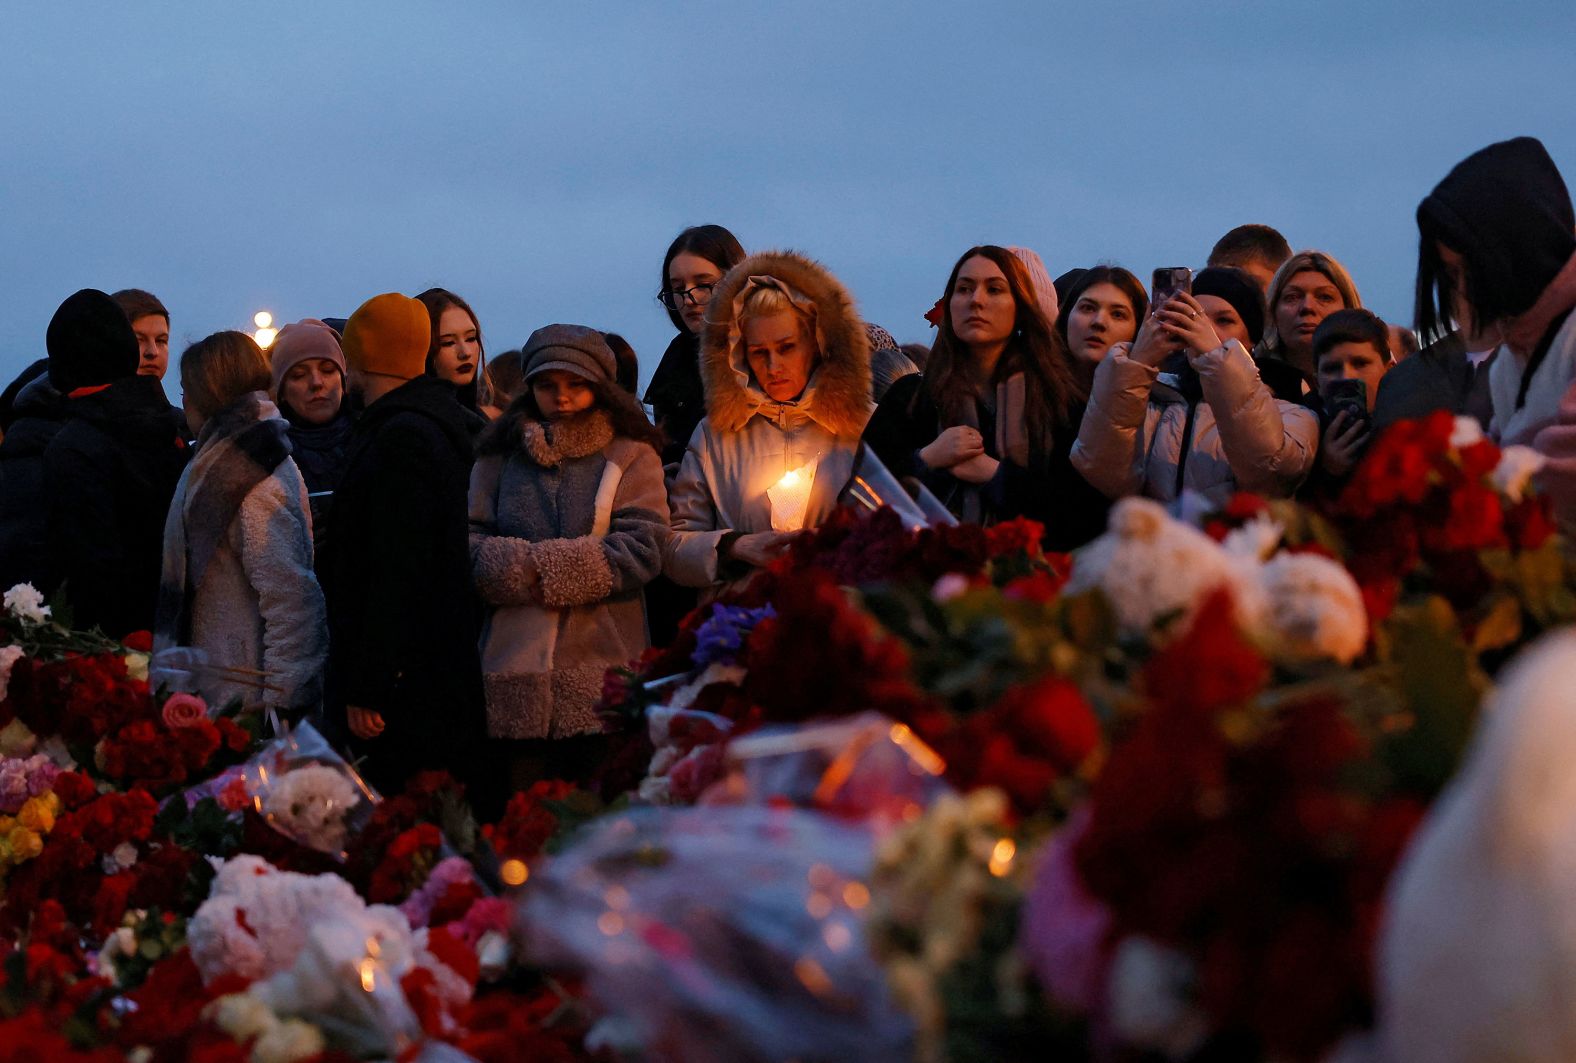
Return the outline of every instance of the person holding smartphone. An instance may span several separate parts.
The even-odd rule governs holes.
[[[1158,271],[1173,294],[1157,291],[1154,310],[1131,343],[1117,343],[1096,370],[1089,405],[1071,454],[1073,465],[1111,500],[1136,494],[1179,505],[1184,493],[1195,493],[1220,506],[1240,489],[1280,498],[1290,496],[1313,466],[1319,439],[1318,415],[1299,404],[1276,398],[1262,380],[1250,350],[1262,337],[1266,310],[1258,284],[1238,269],[1214,267],[1202,271],[1187,289],[1176,269]]]
[[[1340,310],[1326,317],[1314,334],[1312,347],[1325,417],[1319,461],[1321,475],[1344,482],[1370,440],[1373,407],[1381,379],[1393,363],[1389,345],[1389,328],[1380,318],[1365,309]]]

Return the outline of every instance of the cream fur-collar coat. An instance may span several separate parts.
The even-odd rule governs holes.
[[[817,461],[805,527],[814,527],[828,516],[850,475],[861,434],[871,412],[869,342],[849,292],[822,266],[794,251],[753,254],[729,272],[713,293],[699,353],[708,412],[692,438],[670,495],[673,534],[665,550],[665,572],[679,584],[718,590],[728,574],[718,572],[718,546],[729,530],[745,534],[772,530],[771,505],[766,493],[786,472]],[[780,403],[769,398],[750,376],[734,315],[734,301],[752,276],[773,276],[815,304],[819,359],[804,393],[794,402]]]

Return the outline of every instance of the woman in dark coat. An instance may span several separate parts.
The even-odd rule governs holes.
[[[736,236],[720,225],[701,225],[686,229],[673,240],[663,260],[659,298],[678,332],[659,361],[643,401],[652,408],[656,424],[666,437],[662,458],[671,475],[681,461],[695,429],[706,414],[704,390],[699,362],[700,335],[712,290],[727,272],[744,259],[745,253]]]
[[[398,792],[413,774],[426,768],[445,768],[470,777],[473,797],[488,802],[475,754],[483,729],[483,691],[477,646],[480,606],[471,584],[467,508],[472,449],[468,414],[456,399],[454,385],[423,374],[429,338],[427,312],[418,301],[390,292],[367,301],[347,323],[343,344],[346,363],[367,404],[356,425],[332,509],[333,532],[320,565],[330,620],[329,711],[331,723],[343,720],[356,740],[352,748],[366,756],[369,781],[386,792]]]
[[[1046,546],[1063,551],[1083,544],[1103,530],[1108,501],[1075,470],[1068,459],[1083,413],[1085,397],[1054,325],[1045,318],[1024,263],[1006,248],[990,245],[970,248],[955,265],[942,298],[943,318],[923,375],[902,377],[889,389],[864,431],[864,441],[895,475],[919,477],[961,519],[986,523],[1024,516],[1044,523]]]
[[[44,452],[66,419],[66,404],[48,379],[48,361],[41,359],[28,368],[8,390],[0,420],[5,434],[0,443],[0,591],[25,582],[40,588],[52,586],[58,581],[51,571],[44,487]]]
[[[51,383],[65,398],[68,420],[49,443],[43,457],[50,556],[54,574],[62,580],[74,625],[80,628],[98,627],[113,638],[153,627],[159,585],[165,517],[178,480],[190,455],[185,440],[177,436],[160,380],[138,374],[138,342],[123,311],[106,292],[88,289],[67,298],[51,321],[47,335]]]

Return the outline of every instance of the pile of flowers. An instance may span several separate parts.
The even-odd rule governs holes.
[[[674,643],[607,677],[603,705],[612,751],[590,789],[548,778],[513,796],[498,822],[478,823],[457,781],[432,772],[381,798],[309,728],[264,741],[261,722],[148,686],[148,644],[71,631],[30,587],[5,594],[0,639],[0,1058],[269,1060],[416,1059],[429,1049],[479,1061],[681,1055],[696,1045],[737,1054],[1000,1060],[1070,1057],[1318,1060],[1374,1022],[1371,962],[1387,884],[1410,835],[1456,768],[1496,669],[1533,635],[1576,618],[1576,583],[1525,451],[1499,448],[1445,415],[1387,431],[1340,493],[1303,505],[1241,496],[1194,528],[1141,498],[1119,502],[1105,535],[1073,556],[1046,553],[1033,521],[909,530],[894,512],[841,510],[746,587],[691,614]]]

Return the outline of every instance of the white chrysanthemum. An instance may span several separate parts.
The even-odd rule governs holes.
[[[45,605],[43,595],[29,583],[23,583],[14,586],[4,593],[3,602],[6,609],[16,618],[33,623],[41,623],[47,620],[51,613],[51,609]]]
[[[1285,663],[1305,663],[1328,659],[1347,665],[1364,651],[1368,632],[1367,616],[1359,587],[1345,567],[1321,555],[1281,553],[1264,565],[1260,574],[1266,608],[1265,622],[1273,637],[1272,656]]]
[[[1497,490],[1515,503],[1520,502],[1534,474],[1540,470],[1546,462],[1546,456],[1531,447],[1520,445],[1512,445],[1502,449],[1499,462],[1492,473],[1492,480]]]
[[[1140,497],[1120,500],[1112,510],[1107,532],[1077,553],[1068,589],[1072,593],[1098,588],[1103,592],[1124,632],[1150,638],[1158,622],[1168,621],[1167,637],[1185,631],[1191,615],[1210,593],[1223,586],[1232,590],[1239,624],[1250,631],[1256,624],[1261,609],[1256,557],[1235,557],[1201,531],[1170,517],[1159,503]]]

